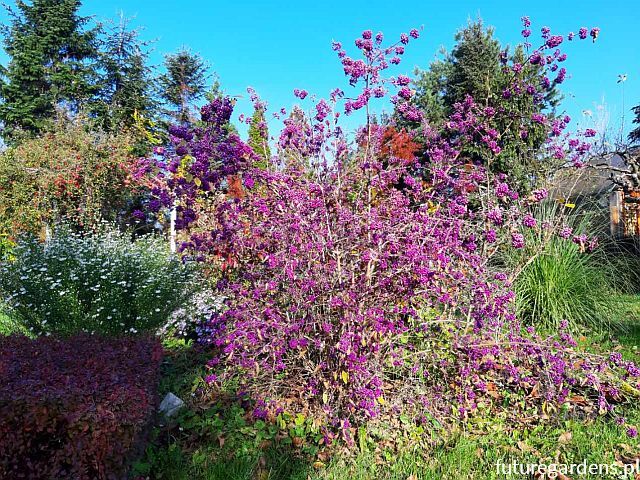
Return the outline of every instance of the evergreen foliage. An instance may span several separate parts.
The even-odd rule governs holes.
[[[147,63],[148,59],[147,42],[140,41],[140,30],[129,28],[130,20],[121,14],[117,20],[107,23],[104,27],[104,37],[101,42],[101,47],[99,56],[102,78],[99,96],[92,109],[97,118],[99,124],[104,130],[111,131],[135,125],[137,116],[143,115],[148,118],[153,117],[155,104],[151,89],[151,69]]]
[[[514,71],[506,66],[507,60],[519,65],[523,72],[523,88],[538,88],[546,81],[542,69],[528,61],[528,54],[521,46],[511,52],[494,37],[494,30],[479,20],[470,23],[456,34],[454,48],[441,59],[434,61],[426,71],[418,71],[414,85],[416,92],[413,102],[434,125],[440,125],[468,95],[473,97],[478,104],[491,109],[507,108],[512,112],[508,122],[497,122],[492,125],[496,133],[501,154],[489,161],[480,151],[470,150],[462,152],[469,160],[484,164],[497,173],[506,173],[526,192],[548,173],[542,167],[545,163],[541,157],[541,152],[551,124],[538,124],[533,118],[544,111],[552,115],[560,99],[557,89],[553,88],[547,92],[540,88],[540,93],[517,102],[511,101]],[[526,136],[521,133],[526,129]]]
[[[197,54],[191,53],[187,48],[183,48],[177,52],[165,56],[164,66],[167,71],[158,78],[160,98],[171,108],[167,113],[181,123],[189,123],[193,121],[191,110],[193,104],[204,96],[207,90],[207,66],[204,60]]]
[[[15,9],[7,7],[11,22],[2,29],[4,47],[10,59],[8,65],[1,70],[0,97],[0,119],[4,127],[2,133],[5,140],[9,140],[21,131],[32,134],[39,133],[58,107],[77,113],[83,103],[96,94],[97,64],[97,28],[90,25],[90,19],[79,15],[78,11],[82,2],[78,0],[35,0],[29,2],[17,0]]]

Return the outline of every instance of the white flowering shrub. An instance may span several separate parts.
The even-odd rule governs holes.
[[[149,236],[132,242],[129,236],[115,231],[85,235],[79,235],[61,229],[45,244],[32,237],[20,241],[13,251],[12,260],[0,264],[0,290],[13,315],[22,321],[25,327],[36,335],[55,333],[65,335],[82,331],[109,335],[132,334],[159,330],[180,306],[188,302],[196,288],[194,267],[182,263],[178,258],[171,256],[165,244],[161,239]]]
[[[201,340],[207,330],[207,324],[213,315],[219,313],[224,310],[223,300],[225,299],[212,290],[205,288],[194,294],[188,301],[173,312],[166,323],[159,331],[160,335],[197,340]]]

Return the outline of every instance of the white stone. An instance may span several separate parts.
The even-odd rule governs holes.
[[[160,405],[159,410],[164,416],[168,418],[173,416],[181,409],[185,406],[185,402],[171,392],[165,396]]]

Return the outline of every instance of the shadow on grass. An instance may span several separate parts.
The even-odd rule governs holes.
[[[169,391],[184,400],[187,406],[177,417],[168,421],[160,419],[153,432],[152,439],[144,455],[132,468],[132,478],[139,479],[202,480],[225,479],[236,480],[306,479],[311,475],[313,469],[308,460],[290,445],[280,441],[275,434],[265,424],[258,428],[248,419],[248,415],[237,402],[220,399],[204,405],[198,401],[200,390],[204,387],[205,365],[210,356],[210,351],[183,341],[165,341],[166,352],[158,391],[161,400]]]
[[[229,452],[215,451],[215,447],[204,447],[192,452],[184,451],[175,443],[165,448],[154,450],[152,461],[149,471],[141,478],[181,480],[281,480],[285,479],[300,480],[306,480],[312,471],[309,464],[285,448],[270,448],[265,450],[259,455],[254,455]]]

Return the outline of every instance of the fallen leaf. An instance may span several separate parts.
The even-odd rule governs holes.
[[[532,450],[532,447],[527,444],[526,442],[522,441],[518,441],[517,443],[517,447],[523,452],[528,452]]]
[[[558,439],[558,443],[562,444],[566,444],[570,442],[572,438],[572,433],[569,431],[568,431],[561,434]]]
[[[581,396],[575,395],[568,397],[568,402],[572,404],[579,405],[586,405],[587,403],[586,398]]]
[[[528,398],[534,398],[532,399],[538,398],[540,397],[539,392],[539,383],[536,383],[533,387],[531,391],[528,396]]]
[[[330,457],[330,455],[326,452],[323,451],[323,452],[318,453],[317,458],[318,456],[318,460],[322,463],[322,462],[326,462]]]

